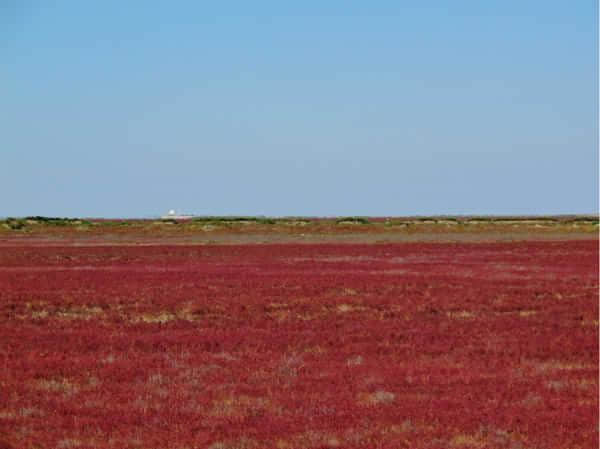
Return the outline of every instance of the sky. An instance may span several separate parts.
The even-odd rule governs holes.
[[[205,215],[389,216],[447,214],[551,214],[598,213],[598,2],[593,0],[381,1],[346,0],[286,2],[272,0],[211,2],[185,1],[153,1],[5,0],[0,3],[0,216],[153,217],[170,210]]]

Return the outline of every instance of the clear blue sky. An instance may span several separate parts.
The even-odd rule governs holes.
[[[170,209],[201,214],[306,215],[509,214],[582,213],[598,212],[598,85],[597,0],[410,1],[232,1],[228,2],[152,1],[7,0],[0,2],[0,216],[42,215],[127,217],[158,215]]]

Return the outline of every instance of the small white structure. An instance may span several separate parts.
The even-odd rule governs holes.
[[[166,215],[161,216],[161,219],[165,219],[165,220],[169,219],[176,220],[183,220],[190,219],[194,217],[194,215],[182,214],[177,214],[175,210],[171,209]]]

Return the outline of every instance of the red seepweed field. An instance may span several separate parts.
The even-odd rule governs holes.
[[[224,449],[281,448],[594,448],[598,440],[598,240],[479,243],[311,244],[94,246],[5,244],[0,250],[0,448],[201,448]]]

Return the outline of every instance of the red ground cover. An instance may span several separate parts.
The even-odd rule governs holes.
[[[0,441],[11,448],[322,448],[326,447],[373,448],[596,448],[598,433],[598,241],[449,244],[177,246],[0,247]]]

